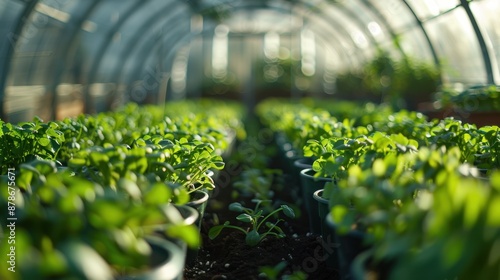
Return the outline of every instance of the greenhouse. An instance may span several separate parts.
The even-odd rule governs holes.
[[[500,0],[0,0],[0,257],[0,279],[12,280],[37,279],[143,279],[158,280],[235,279],[355,280],[368,279],[461,279],[500,280]]]

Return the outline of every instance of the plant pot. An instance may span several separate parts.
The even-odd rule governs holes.
[[[321,222],[319,218],[318,211],[318,205],[313,197],[314,192],[318,190],[323,188],[326,182],[331,182],[332,178],[314,177],[315,171],[309,168],[310,169],[305,169],[300,172],[301,178],[301,188],[305,209],[307,213],[309,220],[309,229],[311,233],[317,234],[321,234]]]
[[[374,263],[373,258],[373,250],[366,250],[358,255],[353,261],[351,265],[350,270],[351,279],[356,280],[362,280],[370,278],[375,279],[391,279],[390,275],[393,268],[397,261],[398,260],[385,260]],[[439,279],[446,279],[445,275],[443,278],[437,277]]]
[[[293,149],[293,145],[289,142],[283,134],[276,134],[275,138],[276,140],[276,145],[278,146],[279,164],[282,168],[283,169],[285,174],[291,174],[293,171],[293,161],[299,157],[298,152]]]
[[[291,182],[289,190],[291,196],[294,200],[297,205],[301,205],[303,203],[303,199],[300,172],[304,169],[311,168],[313,160],[310,158],[303,157],[299,157],[294,160],[290,169],[291,169],[290,176]],[[289,163],[291,159],[286,161]]]
[[[321,196],[325,190],[321,189],[314,192],[313,197],[317,202],[318,206],[318,215],[320,220],[321,228],[321,235],[324,241],[329,244],[333,243],[334,244],[333,248],[335,249],[331,252],[327,252],[329,256],[326,258],[326,262],[329,267],[337,271],[341,270],[338,258],[338,252],[339,244],[336,236],[332,235],[327,224],[326,219],[330,211],[329,205],[329,201]]]
[[[201,227],[201,223],[203,216],[204,215],[209,196],[207,192],[201,190],[197,190],[190,193],[190,200],[186,205],[196,210],[199,214],[195,224],[197,225],[200,230]]]
[[[174,239],[169,237],[165,235],[165,225],[158,225],[152,226],[156,236],[170,241],[176,244],[185,254],[185,263],[191,263],[196,259],[197,255],[199,248],[191,249],[193,248],[188,248],[186,243],[179,239]],[[185,205],[173,205],[180,215],[183,220],[185,225],[193,225],[197,222],[199,218],[199,214],[197,210],[192,207]],[[166,209],[171,206],[168,204]]]
[[[367,273],[368,273],[367,269],[369,260],[371,256],[370,252],[366,251],[366,252],[361,253],[354,259],[350,268],[350,271],[351,279],[356,280],[362,280],[367,279]]]
[[[312,168],[312,164],[314,163],[314,159],[310,157],[302,157],[300,158],[299,158],[294,161],[294,165],[298,171],[297,173],[300,174],[300,170],[301,171],[304,169]]]
[[[198,190],[191,193],[191,201],[185,205],[197,211],[198,215],[197,220],[196,218],[195,224],[201,231],[201,225],[202,221],[205,211],[209,196],[207,192]],[[198,255],[199,248],[188,248],[186,256],[186,263],[191,264],[195,261]]]
[[[314,161],[312,158],[308,157],[303,157],[296,159],[293,164],[293,179],[295,183],[296,181],[299,187],[299,195],[302,195],[301,184],[301,179],[300,172],[305,169],[311,169]]]
[[[159,279],[172,280],[183,280],[183,271],[185,263],[185,257],[186,253],[176,244],[168,240],[155,236],[150,236],[146,238],[152,249],[152,253],[150,257],[149,264],[151,268],[149,271],[135,275],[117,277],[118,280],[155,280]]]
[[[314,200],[317,202],[318,211],[318,215],[320,220],[321,230],[321,235],[325,237],[328,233],[328,227],[326,224],[326,218],[330,211],[329,205],[329,201],[327,199],[323,198],[323,195],[324,189],[321,189],[314,192],[313,195]]]
[[[350,268],[354,260],[359,254],[368,249],[368,247],[362,243],[364,243],[365,233],[359,230],[352,230],[344,234],[339,234],[337,231],[337,227],[331,216],[332,215],[327,215],[326,221],[328,226],[330,230],[330,235],[335,236],[334,238],[339,242],[338,258],[340,269],[341,279],[351,279],[351,273]]]

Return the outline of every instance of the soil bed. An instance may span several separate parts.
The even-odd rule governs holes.
[[[324,242],[320,236],[307,233],[308,224],[305,215],[301,215],[296,219],[281,223],[280,226],[287,235],[285,238],[270,237],[265,239],[255,247],[248,246],[244,241],[245,237],[243,233],[230,229],[224,229],[216,239],[210,240],[207,235],[209,229],[214,225],[217,220],[221,223],[229,221],[233,224],[239,225],[236,219],[237,213],[229,211],[227,207],[228,202],[236,201],[231,197],[232,188],[228,187],[219,189],[218,195],[210,199],[203,222],[201,232],[203,240],[203,245],[194,264],[186,266],[184,273],[184,280],[223,279],[268,279],[261,273],[260,268],[266,266],[273,267],[283,261],[287,263],[286,267],[281,271],[279,279],[284,275],[289,275],[300,270],[307,275],[307,279],[319,280],[324,279],[340,279],[338,272],[328,267],[325,260],[327,255],[335,253],[335,245],[331,242]],[[285,195],[289,193],[285,190],[276,192],[275,197],[287,203],[290,198]],[[296,183],[290,181],[289,176],[285,176],[285,186]],[[249,207],[254,206],[249,200],[241,202]],[[237,201],[241,201],[241,196]]]

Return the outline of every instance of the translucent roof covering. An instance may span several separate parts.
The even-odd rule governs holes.
[[[29,119],[36,115],[46,119],[57,119],[83,112],[93,113],[112,109],[128,101],[151,103],[205,95],[235,98],[251,104],[265,95],[272,95],[264,83],[282,83],[287,90],[283,95],[292,97],[305,95],[335,96],[335,77],[344,70],[360,68],[382,49],[396,58],[407,56],[436,65],[442,72],[442,83],[468,85],[500,84],[500,1],[494,0],[208,0],[0,0],[0,100],[0,118],[13,122]]]

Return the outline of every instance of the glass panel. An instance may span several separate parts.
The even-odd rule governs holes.
[[[186,17],[179,13],[178,15],[170,17],[165,17],[160,21],[158,21],[153,25],[148,26],[147,33],[141,32],[140,38],[141,40],[136,44],[134,48],[127,52],[127,59],[120,69],[122,81],[126,83],[138,78],[137,76],[141,73],[137,67],[140,66],[144,67],[144,60],[146,60],[148,56],[153,55],[158,56],[160,51],[164,52],[164,60],[170,52],[170,49],[174,43],[179,41],[183,35],[189,34],[189,21],[180,21]],[[159,44],[164,44],[162,50],[158,48]],[[172,23],[176,23],[175,27],[170,26]],[[165,47],[169,44],[169,48]]]
[[[369,40],[365,34],[365,30],[360,30],[360,26],[356,25],[355,22],[339,9],[333,6],[329,6],[328,8],[322,9],[322,12],[328,16],[328,18],[335,19],[336,25],[340,25],[345,32],[351,37],[356,47],[360,49],[366,49],[369,45]]]
[[[345,32],[344,32],[342,28],[335,23],[332,29],[332,23],[325,22],[318,17],[313,17],[309,20],[310,24],[308,26],[317,34],[322,38],[330,45],[341,52],[344,59],[338,63],[342,65],[340,68],[349,68],[358,66],[364,59],[363,52],[358,49],[354,43],[351,36]]]
[[[185,21],[189,22],[190,19],[186,5],[175,2],[162,0],[155,0],[153,1],[145,2],[141,9],[132,15],[125,23],[116,34],[99,65],[98,76],[100,80],[113,80],[117,78],[117,74],[124,69],[124,64],[131,58],[130,53],[141,44],[147,34],[151,34],[158,30],[160,23],[171,18],[184,15]],[[181,22],[170,22],[170,27],[174,26]],[[169,31],[167,26],[166,32]],[[131,81],[123,81],[127,83]]]
[[[362,22],[366,30],[364,32],[368,33],[378,42],[386,40],[388,32],[384,23],[379,22],[375,15],[365,5],[361,4],[356,0],[349,1],[345,1],[340,3],[351,11],[350,15],[356,16],[358,20]]]
[[[57,66],[56,62],[64,54],[69,45],[67,42],[73,33],[74,23],[91,2],[85,1],[68,0],[63,2],[46,0],[38,2],[34,10],[25,24],[16,46],[9,75],[9,86],[7,90],[12,98],[11,102],[23,105],[18,109],[23,112],[25,107],[31,113],[24,118],[31,119],[35,114],[45,119],[50,118],[52,107],[50,103],[51,98],[46,97],[57,92],[48,92],[50,83],[54,81],[54,73]],[[31,97],[21,102],[27,93]]]
[[[382,1],[378,0],[366,0],[377,9],[388,23],[396,32],[409,26],[414,24],[414,17],[408,8],[403,1],[399,0],[386,0]]]
[[[500,1],[496,0],[484,0],[482,1],[475,1],[470,4],[472,10],[475,15],[476,20],[481,29],[482,34],[486,42],[489,51],[493,69],[494,77],[496,84],[500,84],[500,19],[499,15],[500,11]]]
[[[421,20],[432,17],[437,16],[444,12],[454,8],[460,4],[460,0],[406,0]]]
[[[109,0],[105,1],[100,1],[98,8],[89,18],[88,22],[95,27],[83,33],[81,45],[82,45],[82,71],[87,74],[98,55],[98,53],[107,41],[109,40],[121,42],[121,32],[109,34],[117,25],[137,3],[137,1]]]
[[[15,1],[0,1],[0,38],[4,38],[0,42],[0,62],[2,62],[9,58],[4,58],[4,54],[6,54],[7,48],[12,42],[13,36],[12,32],[15,27],[18,19],[21,15],[24,6],[22,3]],[[0,76],[2,72],[2,69],[0,69]]]
[[[405,31],[405,33],[400,36],[399,42],[402,48],[406,55],[432,63],[433,61],[433,57],[430,49],[426,39],[420,27],[416,26]]]
[[[443,15],[424,24],[433,42],[445,68],[443,69],[450,82],[462,82],[466,84],[486,83],[486,75],[483,60],[476,36],[472,27],[469,19],[463,9],[459,8],[450,13]]]

